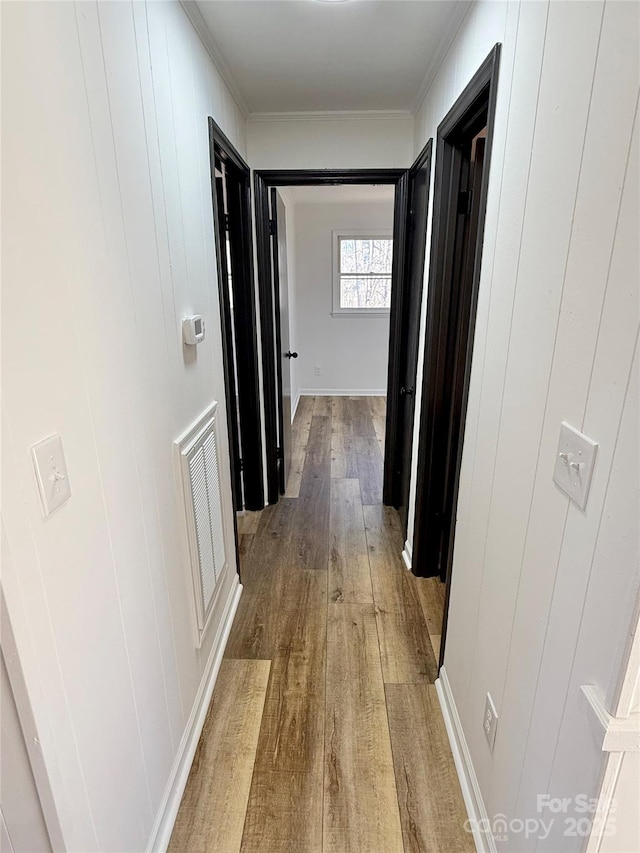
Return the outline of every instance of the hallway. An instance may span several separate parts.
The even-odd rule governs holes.
[[[401,558],[402,534],[395,511],[381,505],[385,398],[302,397],[295,417],[293,462],[286,496],[276,505],[238,518],[243,594],[170,845],[170,851],[296,851],[381,853],[389,851],[463,851],[475,849],[471,835],[463,830],[466,814],[435,689],[444,589],[437,579],[417,579],[405,569]]]

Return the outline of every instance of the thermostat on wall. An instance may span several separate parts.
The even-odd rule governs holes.
[[[183,320],[182,326],[184,343],[188,345],[197,345],[205,338],[205,324],[202,315],[194,315]]]

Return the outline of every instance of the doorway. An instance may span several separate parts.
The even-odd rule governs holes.
[[[282,327],[280,282],[274,257],[280,258],[277,200],[275,218],[273,188],[284,187],[391,185],[394,189],[392,243],[390,330],[388,353],[388,377],[386,393],[386,421],[387,437],[384,443],[384,466],[385,502],[398,506],[398,497],[404,493],[398,484],[403,470],[397,461],[411,452],[411,441],[407,439],[407,430],[397,428],[398,412],[405,412],[407,364],[417,363],[417,334],[411,335],[413,315],[408,306],[415,304],[416,296],[410,292],[414,280],[406,278],[407,252],[407,217],[409,210],[409,188],[416,180],[408,170],[307,170],[257,171],[254,176],[259,290],[262,345],[263,382],[265,406],[265,434],[267,469],[267,497],[270,504],[276,503],[287,487],[281,472],[287,470],[290,453],[286,446],[287,434],[283,428],[286,394],[283,388],[282,363],[290,349],[283,350],[282,338],[278,339]],[[430,144],[413,167],[414,176],[423,175],[430,165]],[[408,345],[416,348],[413,356],[407,353]],[[389,423],[394,427],[389,436]],[[426,214],[423,227],[426,233]]]
[[[415,529],[413,542],[412,571],[420,577],[439,577],[446,585],[440,662],[443,658],[455,528],[455,519],[482,253],[485,213],[496,98],[500,45],[496,45],[438,128],[431,255],[428,293],[417,477]]]
[[[236,511],[262,509],[264,505],[262,442],[258,372],[257,324],[254,281],[249,167],[213,119],[209,117],[209,129],[213,211],[222,335],[228,433],[230,441],[233,497]]]

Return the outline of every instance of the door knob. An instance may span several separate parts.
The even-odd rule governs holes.
[[[403,386],[400,390],[400,395],[405,395],[410,396],[414,394],[414,390],[415,389],[411,388],[408,389]]]
[[[296,352],[289,351],[285,353],[285,357],[289,359],[294,358],[294,359],[298,357],[298,353]]]

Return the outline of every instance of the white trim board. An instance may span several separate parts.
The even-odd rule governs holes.
[[[406,568],[410,571],[412,570],[412,544],[409,540],[405,540],[404,548],[401,555]]]
[[[230,632],[243,588],[236,574],[236,580],[230,590],[223,617],[209,655],[201,683],[195,698],[189,719],[184,732],[154,824],[147,847],[147,851],[166,851],[168,846],[196,750],[205,720]]]
[[[236,82],[229,68],[223,58],[220,50],[212,35],[210,30],[196,2],[192,0],[180,0],[180,4],[190,21],[232,96],[245,120],[249,117],[249,109],[239,87]]]
[[[481,832],[479,826],[490,827],[490,823],[480,788],[448,678],[445,667],[442,666],[435,684],[463,796],[469,820],[472,822],[474,839],[478,853],[497,853],[495,841],[490,829],[486,832]]]
[[[389,121],[406,120],[413,120],[413,113],[408,110],[363,110],[359,111],[291,111],[257,112],[250,113],[247,119],[248,123],[305,121],[309,122],[322,121],[358,121],[385,120]]]
[[[386,396],[387,394],[387,389],[324,389],[301,389],[298,396]]]
[[[291,409],[291,418],[292,424],[295,417],[296,412],[300,401],[301,393],[298,391]]]
[[[414,102],[411,114],[415,117],[422,105],[435,79],[439,69],[453,43],[464,20],[472,6],[472,0],[459,0],[458,7],[455,11],[447,29],[427,69],[426,73]]]

